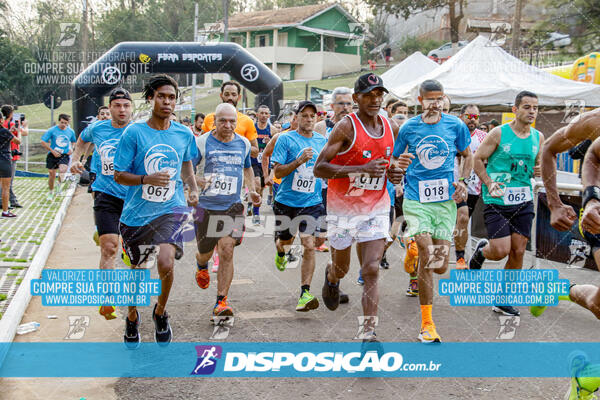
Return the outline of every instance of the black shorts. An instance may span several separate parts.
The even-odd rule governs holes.
[[[226,210],[208,210],[197,206],[194,212],[194,222],[198,251],[202,254],[209,253],[217,244],[220,239],[227,236],[234,238],[236,247],[242,243],[245,226],[244,207],[242,203],[236,203]]]
[[[457,209],[466,206],[468,207],[469,218],[471,217],[478,200],[480,197],[480,195],[468,194],[468,197],[466,201],[463,201],[457,204]]]
[[[0,178],[11,178],[12,176],[12,167],[11,160],[7,159],[5,159],[0,156]]]
[[[253,164],[252,167],[254,174],[255,177],[260,177],[261,187],[261,188],[265,186],[265,182],[261,164]]]
[[[274,214],[277,216],[275,230],[275,236],[281,240],[291,240],[298,232],[309,234],[315,236],[318,234],[326,231],[324,222],[326,214],[322,203],[315,205],[301,208],[288,206],[275,201],[273,206]],[[285,221],[285,225],[281,223]]]
[[[520,204],[507,206],[503,205],[486,204],[484,211],[484,219],[488,234],[488,239],[495,239],[509,236],[513,233],[517,233],[530,239],[533,219],[535,215],[534,212],[533,201]]]
[[[403,199],[403,195],[395,197],[394,203],[394,207],[395,213],[396,218],[403,216],[403,211],[402,207]]]
[[[327,188],[323,188],[322,191],[322,203],[324,208],[324,212],[326,215],[327,211]]]
[[[106,234],[119,234],[119,222],[123,208],[124,200],[103,192],[96,191],[94,194],[94,216],[95,222],[99,236]]]
[[[175,258],[180,259],[183,255],[183,234],[184,228],[187,218],[187,214],[165,214],[153,220],[146,225],[140,226],[129,226],[120,222],[119,226],[124,245],[125,250],[133,265],[135,266],[145,262],[153,250],[154,246],[168,243],[174,245],[176,249]]]
[[[50,170],[53,170],[58,169],[60,164],[68,165],[70,160],[70,156],[66,154],[62,154],[59,158],[53,156],[52,153],[48,153],[46,159],[46,168]]]
[[[394,206],[390,207],[389,219],[390,223],[390,229],[394,222],[395,218],[394,219],[395,213],[395,203]]]

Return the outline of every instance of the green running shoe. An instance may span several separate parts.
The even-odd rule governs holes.
[[[275,260],[275,264],[278,270],[280,271],[284,271],[287,265],[287,259],[285,255],[282,257],[281,257],[278,255],[276,255]]]
[[[548,306],[530,306],[530,312],[534,317],[538,317],[542,315],[547,307]]]
[[[305,290],[299,300],[296,309],[296,311],[302,312],[306,312],[310,310],[317,309],[319,305],[318,299],[311,294],[306,290]]]

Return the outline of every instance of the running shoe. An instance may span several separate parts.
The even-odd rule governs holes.
[[[459,270],[464,270],[468,269],[468,267],[464,258],[465,257],[459,257],[456,261],[456,269]]]
[[[49,191],[46,196],[46,201],[53,201],[54,197],[54,193],[51,191]]]
[[[348,295],[344,293],[340,290],[340,304],[344,304],[349,303],[349,297]]]
[[[139,333],[139,328],[141,321],[139,313],[136,310],[136,317],[137,315],[136,321],[131,322],[127,316],[125,318],[126,324],[124,338],[124,343],[128,349],[136,349],[140,347],[141,341],[141,337]]]
[[[126,266],[131,267],[131,261],[130,257],[126,254],[124,243],[122,238],[120,239],[121,243],[121,258],[123,262]]]
[[[168,345],[171,341],[172,337],[172,331],[171,327],[169,323],[169,319],[168,312],[164,311],[163,315],[156,315],[157,304],[156,303],[152,315],[155,326],[155,340],[159,345],[164,346]]]
[[[535,317],[538,317],[542,315],[546,309],[548,307],[546,306],[530,306],[529,311],[530,309],[530,313]]]
[[[418,260],[418,248],[415,239],[411,238],[408,243],[405,257],[404,262],[404,269],[408,274],[412,274],[415,270],[417,266]]]
[[[246,215],[247,216],[249,217],[252,216],[252,203],[248,203]]]
[[[276,253],[275,262],[276,268],[280,271],[284,271],[286,267],[288,261],[288,257],[285,255],[281,257],[277,254]]]
[[[362,286],[364,285],[364,281],[362,277],[362,274],[359,270],[359,275],[357,279],[356,284]]]
[[[96,230],[93,235],[93,241],[95,242],[96,246],[100,246],[99,239],[99,235],[97,230]]]
[[[271,206],[273,201],[273,197],[272,195],[268,195],[267,201],[267,205],[270,206]]]
[[[17,217],[17,215],[9,211],[4,212],[4,210],[1,215],[3,219],[4,218],[13,218]]]
[[[339,281],[336,285],[332,285],[328,282],[327,275],[331,264],[328,264],[325,270],[325,279],[324,284],[322,290],[322,297],[325,304],[328,309],[333,311],[339,306],[340,298]]]
[[[421,329],[420,333],[418,337],[421,343],[441,343],[441,338],[437,332],[435,325],[432,321],[423,325]]]
[[[387,260],[385,255],[384,255],[381,260],[380,263],[380,268],[385,269],[389,269],[389,264]]]
[[[294,262],[298,260],[298,258],[292,253],[291,249],[286,253],[287,261],[290,262]]]
[[[260,215],[255,215],[252,217],[252,221],[253,225],[260,225]]]
[[[103,316],[107,320],[111,320],[117,318],[116,311],[116,307],[111,305],[106,305],[104,306],[100,306],[99,309],[99,314]]]
[[[310,310],[317,309],[319,305],[319,300],[307,291],[309,290],[304,290],[297,304],[296,311],[301,312],[306,312]]]
[[[195,277],[197,285],[202,289],[206,289],[209,287],[210,283],[210,276],[208,272],[208,268],[202,268],[201,269],[199,265],[197,265],[197,269],[195,273]]]
[[[218,301],[215,305],[213,311],[213,315],[216,316],[233,316],[233,312],[232,308],[228,305],[227,300],[227,296],[225,296],[222,300]]]
[[[520,314],[519,310],[514,307],[510,306],[492,306],[492,311],[508,316],[519,316]]]
[[[596,400],[598,399],[594,392],[591,392],[585,389],[580,386],[579,381],[576,377],[571,377],[571,384],[569,389],[565,395],[563,400]]]
[[[417,297],[419,293],[418,284],[418,279],[414,278],[416,279],[410,279],[409,285],[406,291],[406,296],[411,297]]]
[[[484,261],[485,261],[485,258],[482,252],[483,247],[488,244],[488,240],[486,239],[481,239],[477,244],[477,245],[469,262],[469,269],[481,269]]]
[[[320,252],[329,252],[329,249],[325,244],[324,242],[322,245],[314,249],[317,251]]]

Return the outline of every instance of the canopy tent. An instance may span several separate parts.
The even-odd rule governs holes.
[[[389,88],[399,86],[418,78],[423,75],[432,71],[438,67],[439,65],[435,62],[421,53],[417,51],[381,75],[385,86]]]
[[[414,102],[418,95],[418,87],[425,79],[435,79],[441,82],[444,87],[444,91],[450,98],[453,104],[464,104],[473,103],[481,106],[490,105],[512,105],[516,96],[521,90],[530,90],[539,96],[539,104],[543,106],[565,106],[565,100],[583,100],[586,106],[600,106],[600,85],[577,82],[559,77],[527,64],[509,54],[485,37],[479,36],[443,64],[435,69],[408,82],[397,85],[390,85],[384,80],[387,88],[396,96],[408,102]]]

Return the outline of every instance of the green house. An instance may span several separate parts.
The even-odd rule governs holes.
[[[304,79],[321,79],[325,77],[344,73],[360,71],[362,46],[366,32],[364,26],[345,10],[340,4],[332,3],[236,14],[230,17],[228,23],[229,40],[238,44],[245,48],[285,80]],[[216,40],[224,41],[222,32]]]

